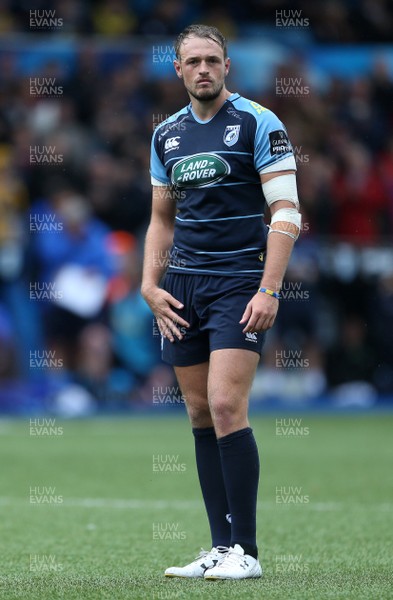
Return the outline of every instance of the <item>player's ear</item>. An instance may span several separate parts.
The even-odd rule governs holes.
[[[225,66],[225,75],[228,75],[230,69],[231,61],[229,57],[227,58],[226,58],[224,62]]]
[[[181,66],[180,62],[176,59],[175,58],[174,62],[173,62],[176,73],[179,78],[182,79],[182,75]]]

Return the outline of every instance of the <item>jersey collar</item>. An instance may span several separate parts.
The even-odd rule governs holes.
[[[189,109],[192,115],[196,122],[202,125],[209,124],[222,109],[225,104],[229,101],[233,101],[241,96],[237,93],[232,93],[224,102],[222,106],[220,108],[210,119],[206,120],[202,120],[194,113],[191,102],[190,101],[189,108]]]

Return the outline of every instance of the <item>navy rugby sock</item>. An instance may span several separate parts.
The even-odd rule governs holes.
[[[256,508],[259,477],[259,457],[256,442],[251,428],[247,427],[217,439],[220,452],[222,469],[231,516],[232,531],[230,544],[233,548],[235,544],[240,544],[246,553],[257,559],[256,530]]]
[[[195,439],[195,448],[197,468],[202,492],[209,521],[212,539],[212,547],[221,546],[229,546],[231,535],[231,525],[227,518],[229,511],[222,470],[220,454],[214,427],[208,428],[193,428],[193,432]]]

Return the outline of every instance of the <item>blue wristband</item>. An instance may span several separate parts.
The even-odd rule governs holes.
[[[274,291],[270,289],[261,287],[259,290],[259,292],[268,294],[269,295],[279,300],[281,297],[280,293]]]

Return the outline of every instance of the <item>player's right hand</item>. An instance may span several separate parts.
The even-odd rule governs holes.
[[[184,334],[180,328],[189,327],[189,323],[177,314],[171,307],[178,309],[184,308],[183,304],[175,298],[168,292],[158,287],[153,287],[148,290],[143,292],[143,297],[149,305],[156,318],[161,335],[174,342],[174,336],[181,340]]]

